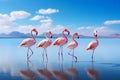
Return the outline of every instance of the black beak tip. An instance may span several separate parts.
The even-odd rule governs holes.
[[[35,34],[38,35],[38,33]]]
[[[68,32],[68,35],[70,35],[70,32]]]
[[[52,35],[51,38],[53,38]]]
[[[78,39],[80,38],[79,36]]]
[[[97,38],[97,35],[96,36]]]

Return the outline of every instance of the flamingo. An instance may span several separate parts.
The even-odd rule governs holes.
[[[43,40],[39,42],[39,43],[36,48],[42,47],[43,48],[43,52],[42,57],[43,55],[43,62],[44,60],[44,52],[46,54],[47,62],[48,60],[47,51],[47,47],[51,45],[52,43],[53,42],[49,39],[48,35],[50,35],[52,39],[52,35],[51,31],[47,31],[49,32],[46,32],[46,39]]]
[[[93,60],[94,50],[95,50],[99,43],[98,39],[97,38],[97,31],[96,29],[93,33],[94,37],[94,40],[89,43],[87,48],[85,49],[88,50],[93,50],[92,57],[92,62]]]
[[[78,33],[74,33],[72,37],[72,39],[73,41],[67,45],[67,48],[71,49],[69,53],[67,53],[71,56],[75,57],[75,58],[77,62],[77,58],[78,57],[74,56],[74,49],[78,46],[78,42],[73,38],[78,37],[79,39],[79,37]],[[71,51],[73,51],[73,54],[70,54]]]
[[[68,36],[70,33],[67,29],[64,29],[62,32],[62,36],[64,37],[60,37],[56,39],[53,43],[53,45],[55,45],[59,46],[58,56],[60,56],[60,52],[63,60],[63,45],[67,44],[68,40],[67,36],[63,33],[66,32],[68,32]]]
[[[24,46],[24,47],[28,48],[27,55],[27,59],[29,59],[33,54],[33,52],[31,48],[30,47],[34,45],[36,42],[35,38],[32,33],[33,32],[35,32],[37,36],[38,33],[36,29],[34,28],[33,28],[30,33],[30,36],[33,38],[28,38],[23,40],[20,45],[20,46]],[[30,50],[32,54],[30,56],[29,54],[29,50]]]

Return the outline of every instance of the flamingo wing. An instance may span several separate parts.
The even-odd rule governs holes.
[[[45,39],[41,41],[40,42],[37,46],[37,49],[39,47],[43,47],[47,42],[47,40]]]
[[[34,39],[30,38],[26,38],[28,39],[24,39],[21,43],[20,46],[30,47],[31,46],[35,44],[36,43]]]
[[[90,49],[94,50],[98,45],[98,43],[94,40],[92,41],[91,41],[86,49],[86,50],[90,50]]]
[[[58,38],[54,41],[53,45],[62,45],[66,43],[66,42],[65,38],[61,37],[59,38]]]
[[[74,43],[76,42],[72,42],[68,44],[67,48],[73,49],[74,48],[78,46]]]

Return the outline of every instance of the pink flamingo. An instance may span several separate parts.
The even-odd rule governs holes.
[[[71,49],[69,53],[67,53],[71,56],[75,57],[75,58],[77,62],[77,58],[78,57],[74,56],[74,49],[78,46],[78,42],[73,38],[78,37],[79,39],[79,37],[78,33],[74,33],[72,37],[73,42],[72,40],[72,42],[68,44],[67,48]],[[71,51],[73,51],[73,54],[70,54]]]
[[[36,32],[36,36],[38,33],[37,31],[34,27],[31,31],[30,36],[33,38],[28,38],[23,40],[20,45],[20,46],[24,46],[24,47],[28,48],[27,57],[28,60],[33,54],[33,52],[31,48],[30,47],[34,45],[36,42],[35,38],[32,33],[32,32]],[[32,54],[30,56],[29,54],[29,50],[30,50]]]
[[[42,47],[43,48],[43,52],[42,57],[43,55],[43,62],[44,60],[44,52],[46,54],[47,62],[48,60],[47,51],[47,47],[51,45],[52,43],[52,42],[49,38],[48,36],[49,34],[52,39],[52,35],[51,31],[47,31],[49,32],[46,32],[46,39],[43,40],[39,42],[39,45],[38,43],[37,48]]]
[[[55,45],[59,46],[58,56],[59,55],[60,57],[60,52],[63,60],[63,45],[65,45],[68,41],[68,39],[64,33],[64,32],[68,32],[68,36],[70,33],[67,29],[65,29],[62,31],[62,35],[63,37],[58,38],[54,41],[53,45]]]
[[[93,60],[94,50],[95,50],[99,43],[97,37],[97,31],[96,29],[93,33],[94,37],[95,40],[94,40],[89,43],[87,48],[85,49],[88,50],[93,50],[92,57],[92,62]]]

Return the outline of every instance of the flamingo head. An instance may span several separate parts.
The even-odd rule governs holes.
[[[50,31],[48,31],[47,34],[50,34],[51,39],[52,37],[52,32]]]
[[[71,32],[66,29],[62,30],[69,33],[68,34],[69,36],[70,33]]]
[[[96,38],[97,36],[97,30],[93,30],[95,31],[93,33]]]
[[[79,34],[78,33],[74,33],[74,34],[79,40]]]
[[[37,33],[35,34],[38,35],[38,31],[34,28],[33,27],[32,31]]]

